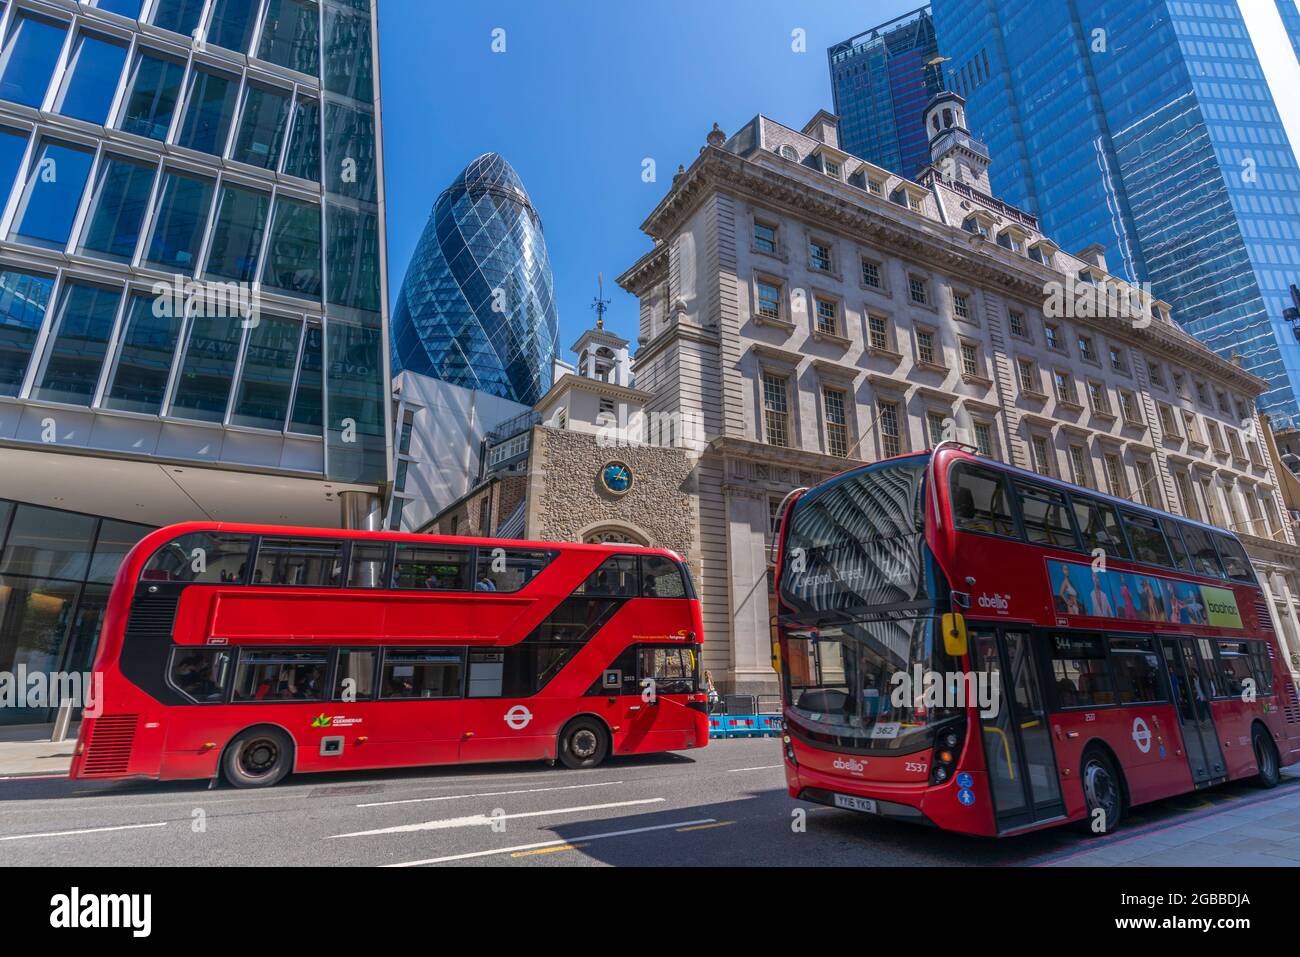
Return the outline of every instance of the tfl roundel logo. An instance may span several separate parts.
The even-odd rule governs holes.
[[[507,725],[513,730],[521,730],[527,727],[533,718],[531,711],[525,705],[515,705],[505,713],[504,718]]]

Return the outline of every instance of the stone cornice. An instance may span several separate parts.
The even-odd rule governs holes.
[[[616,280],[619,286],[631,294],[638,295],[648,286],[667,276],[668,262],[668,244],[657,242],[654,248],[643,255]]]
[[[979,236],[925,217],[864,191],[852,200],[825,186],[816,186],[718,147],[705,147],[689,169],[675,178],[674,185],[640,226],[658,245],[618,278],[619,284],[634,295],[643,286],[644,274],[652,268],[667,267],[667,241],[714,191],[722,190],[778,208],[792,218],[831,226],[855,239],[878,245],[915,262],[959,274],[989,289],[1027,302],[1043,301],[1045,283],[1065,283],[1067,274],[1011,253]],[[1268,388],[1266,381],[1211,352],[1175,325],[1154,320],[1141,328],[1119,318],[1069,317],[1074,324],[1090,327],[1160,357],[1171,355],[1192,368],[1201,367],[1254,398]]]
[[[770,464],[774,464],[811,471],[834,474],[865,464],[863,460],[837,457],[795,448],[783,448],[764,443],[732,436],[720,436],[710,442],[708,451],[719,454],[740,457]]]
[[[715,330],[702,328],[694,325],[677,322],[667,327],[653,339],[638,349],[632,360],[634,373],[639,364],[651,359],[667,349],[678,340],[686,340],[696,342],[716,348],[720,345],[720,334]]]

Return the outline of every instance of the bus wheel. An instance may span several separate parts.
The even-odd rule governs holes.
[[[1100,749],[1091,749],[1083,755],[1081,777],[1087,809],[1086,824],[1094,834],[1109,834],[1118,827],[1123,811],[1123,794],[1120,776],[1112,760]]]
[[[237,788],[254,788],[271,786],[283,779],[291,770],[293,751],[292,743],[284,732],[274,728],[260,727],[247,729],[234,738],[226,749],[222,759],[222,770],[227,781]]]
[[[603,725],[599,721],[589,718],[579,718],[570,723],[562,732],[559,745],[559,758],[565,766],[572,769],[597,767],[603,761],[609,750],[609,736]]]
[[[1255,726],[1252,736],[1252,743],[1258,766],[1258,773],[1253,782],[1263,788],[1269,789],[1277,786],[1280,781],[1280,760],[1276,746],[1263,728]]]

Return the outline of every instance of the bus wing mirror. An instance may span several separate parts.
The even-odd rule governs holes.
[[[966,624],[962,615],[958,613],[949,613],[942,616],[941,625],[943,631],[944,647],[948,655],[955,657],[965,657],[968,651]]]

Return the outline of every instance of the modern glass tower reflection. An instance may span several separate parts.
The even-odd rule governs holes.
[[[1300,422],[1300,346],[1283,317],[1290,283],[1300,281],[1300,172],[1239,4],[1144,0],[1118,4],[1099,0],[1041,3],[1024,0],[934,0],[932,6],[940,48],[947,57],[948,85],[966,98],[969,123],[996,159],[990,173],[995,194],[1039,217],[1045,231],[1071,250],[1102,241],[1109,271],[1130,280],[1149,282],[1187,330],[1223,356],[1239,355],[1246,367],[1271,383],[1259,406],[1279,424]],[[1277,5],[1285,20],[1286,0]]]
[[[388,368],[376,12],[373,0],[8,0],[0,5],[0,669],[86,666],[116,561],[150,527],[188,519],[336,526],[379,495],[390,473]],[[41,718],[8,710],[0,722]]]
[[[553,294],[553,280],[539,216],[515,171],[501,155],[487,152],[470,163],[437,200],[410,263],[393,312],[392,332],[394,371],[407,370],[532,406],[550,389],[558,335],[558,317]]]
[[[828,53],[835,113],[840,117],[840,145],[843,150],[912,179],[929,163],[929,138],[921,115],[928,101],[942,88],[942,75],[935,62],[938,52],[933,21],[928,7],[922,7],[831,47]]]

